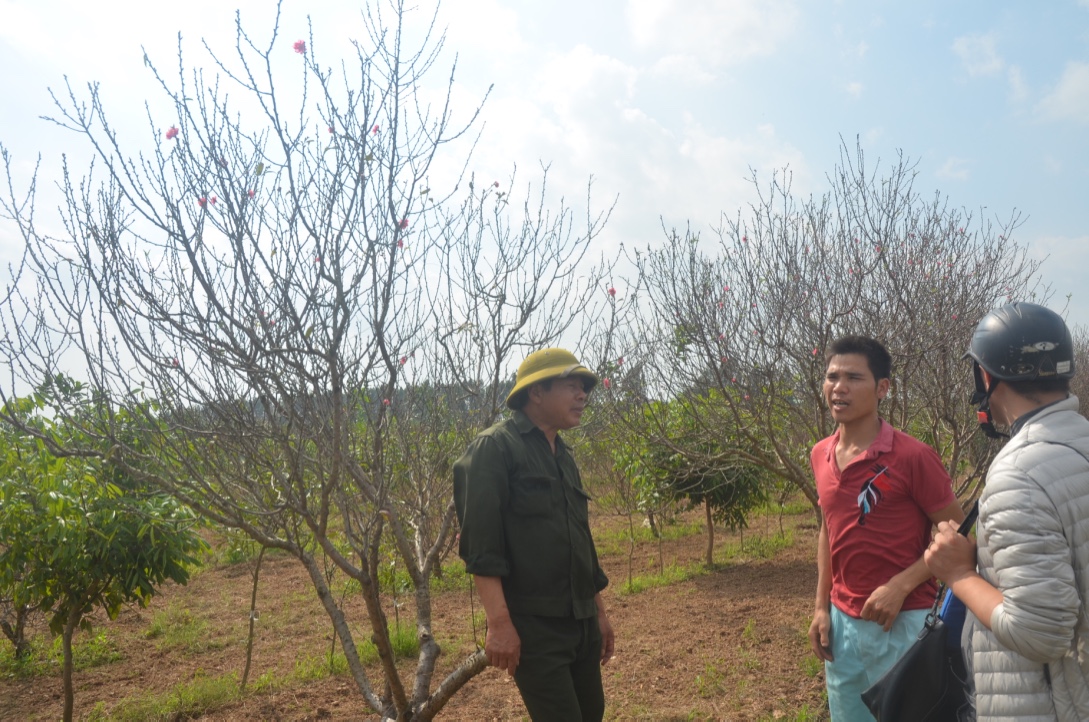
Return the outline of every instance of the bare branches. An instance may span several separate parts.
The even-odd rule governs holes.
[[[643,256],[640,268],[649,293],[648,307],[638,322],[648,341],[631,355],[656,374],[646,382],[653,394],[670,399],[714,394],[720,403],[699,405],[701,423],[709,432],[734,439],[743,458],[778,475],[816,500],[808,464],[808,447],[831,431],[821,394],[825,347],[836,335],[861,333],[882,339],[894,355],[894,391],[883,412],[889,420],[939,448],[963,494],[972,494],[983,450],[972,442],[976,426],[966,402],[970,377],[958,363],[974,323],[996,303],[1011,298],[1046,298],[1049,289],[1038,285],[1037,265],[1013,239],[1020,217],[980,221],[937,194],[928,200],[915,190],[915,166],[901,156],[882,173],[868,169],[860,147],[852,153],[844,146],[841,165],[830,178],[831,190],[820,198],[798,199],[791,192],[789,171],[774,175],[766,185],[752,177],[760,198],[745,214],[724,218],[711,243],[690,233],[673,233],[664,246]],[[689,443],[682,452],[696,453]]]
[[[95,162],[81,180],[64,169],[59,223],[45,231],[34,217],[34,186],[21,198],[9,182],[1,210],[26,240],[27,252],[0,305],[0,355],[12,371],[5,399],[19,386],[30,389],[65,369],[78,369],[104,404],[100,416],[56,408],[97,443],[85,449],[67,439],[46,440],[59,454],[109,454],[128,473],[173,495],[215,523],[237,529],[263,546],[284,549],[305,566],[334,626],[360,693],[375,712],[397,719],[428,718],[483,665],[474,656],[431,691],[440,651],[431,623],[430,583],[450,549],[454,528],[449,465],[474,432],[494,420],[502,405],[504,383],[525,348],[556,342],[579,315],[592,311],[609,267],[589,263],[589,248],[609,215],[589,212],[583,229],[568,206],[550,209],[542,181],[511,220],[509,192],[475,187],[458,203],[460,177],[431,188],[432,168],[451,141],[472,132],[480,107],[459,119],[451,104],[452,74],[439,102],[420,100],[445,40],[431,19],[421,46],[409,50],[403,2],[390,0],[363,8],[365,35],[338,73],[320,64],[314,33],[285,47],[277,23],[268,42],[250,37],[238,17],[233,57],[210,51],[214,74],[187,63],[179,45],[176,77],[144,58],[175,115],[165,122],[148,103],[147,124],[156,145],[144,152],[113,129],[98,86],[56,94],[56,123],[73,131],[94,150]],[[413,680],[402,680],[384,612],[389,603],[380,572],[383,554],[394,554],[413,586],[419,656]],[[358,659],[351,630],[328,586],[323,560],[360,586],[383,670],[382,684],[372,684]],[[108,410],[120,407],[139,420],[139,444],[120,430]],[[297,75],[276,74],[284,56],[298,62]]]

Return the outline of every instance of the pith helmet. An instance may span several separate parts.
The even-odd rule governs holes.
[[[1050,378],[1071,379],[1075,370],[1073,345],[1070,332],[1060,315],[1043,306],[1026,302],[1014,302],[991,311],[980,322],[974,332],[966,358],[971,358],[996,379],[1007,381],[1025,381]]]
[[[508,396],[506,402],[508,407],[515,408],[512,404],[518,394],[533,384],[551,378],[565,378],[573,376],[582,378],[587,393],[599,382],[597,376],[587,368],[583,366],[571,352],[558,348],[548,348],[533,352],[525,358],[518,368],[515,385]]]

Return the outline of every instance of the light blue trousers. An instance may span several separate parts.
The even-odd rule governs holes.
[[[916,640],[930,609],[901,611],[888,634],[879,624],[849,616],[831,605],[831,650],[835,662],[825,662],[826,685],[832,722],[873,722],[874,718],[861,700],[861,693],[879,679],[888,669]]]

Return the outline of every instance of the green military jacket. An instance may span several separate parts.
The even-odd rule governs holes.
[[[588,494],[583,490],[577,466],[567,446],[557,437],[555,455],[545,435],[519,410],[509,418],[480,433],[454,466],[454,500],[461,528],[459,552],[469,574],[501,577],[507,605],[512,613],[584,619],[596,615],[595,596],[609,581],[600,568],[588,521]]]

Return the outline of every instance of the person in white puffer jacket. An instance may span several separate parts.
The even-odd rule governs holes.
[[[977,720],[1089,721],[1089,421],[1079,413],[1079,400],[1068,391],[1074,372],[1074,351],[1070,332],[1060,316],[1039,305],[1021,302],[1006,305],[987,314],[977,326],[967,355],[973,362],[981,425],[988,436],[1000,436],[994,424],[1008,428],[1010,439],[989,467],[980,503],[975,542],[957,534],[956,528],[943,523],[923,558],[933,574],[947,583],[969,610],[962,639],[975,687],[974,697]]]

